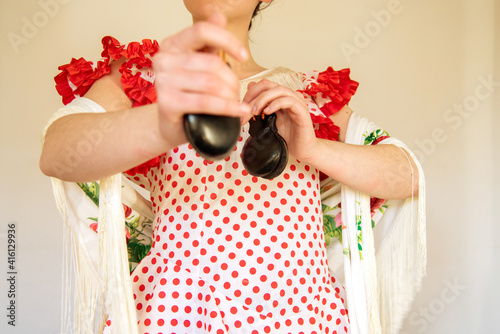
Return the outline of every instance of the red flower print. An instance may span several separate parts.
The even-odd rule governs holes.
[[[98,231],[98,223],[91,223],[89,227],[95,232],[97,233]]]
[[[123,206],[124,210],[125,218],[128,218],[132,213],[132,209],[126,205],[124,203]]]
[[[370,200],[371,214],[372,218],[373,216],[378,209],[384,204],[386,200],[374,197],[371,197]]]

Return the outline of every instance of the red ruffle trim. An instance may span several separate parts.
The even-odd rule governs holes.
[[[336,141],[338,141],[339,134],[341,129],[336,125],[335,125],[331,119],[327,117],[310,114],[313,123],[315,127],[315,134],[317,138],[326,139]]]
[[[318,115],[311,113],[311,117],[315,127],[315,135],[319,138],[337,141],[339,135],[340,129],[329,117],[341,110],[350,100],[355,93],[359,83],[350,79],[350,69],[344,69],[336,72],[332,67],[328,67],[326,71],[318,73],[316,71],[311,77],[304,76],[306,88],[300,91],[305,95],[310,97],[315,104],[317,104],[322,113]]]
[[[65,105],[71,102],[77,96],[81,96],[85,95],[95,81],[106,74],[110,73],[110,65],[103,61],[99,61],[96,67],[94,67],[92,62],[87,61],[83,58],[76,59],[72,58],[71,62],[58,68],[61,71],[54,79],[56,83],[56,91],[62,96],[62,100]]]
[[[153,82],[145,79],[141,77],[142,73],[138,71],[133,75],[133,70],[153,67],[151,58],[159,49],[159,45],[157,41],[153,41],[149,39],[144,39],[142,43],[136,42],[129,43],[127,46],[123,45],[117,40],[111,36],[107,36],[102,39],[103,50],[101,54],[103,58],[94,66],[93,62],[81,58],[77,59],[73,58],[69,64],[63,65],[58,68],[61,71],[54,79],[56,83],[56,89],[63,99],[63,104],[68,104],[78,96],[84,96],[95,81],[110,72],[110,63],[123,57],[128,60],[120,66],[120,73],[122,73],[121,81],[126,94],[133,102],[135,106],[153,103],[156,101],[156,92]]]
[[[343,69],[339,71],[335,71],[331,66],[326,71],[319,73],[316,82],[311,82],[302,92],[310,96],[314,99],[319,97],[330,100],[328,101],[320,109],[326,117],[328,117],[341,110],[346,105],[347,105],[351,98],[355,93],[359,85],[359,83],[350,79],[350,69]]]
[[[128,170],[123,173],[125,173],[130,176],[135,176],[133,175],[140,174],[146,176],[148,172],[149,172],[151,168],[157,168],[160,166],[161,160],[162,155],[154,158],[146,162]]]
[[[343,69],[339,71],[335,71],[332,67],[328,67],[326,71],[318,73],[308,78],[306,75],[304,78],[306,83],[308,83],[305,89],[299,91],[310,97],[317,105],[322,114],[318,115],[311,112],[311,118],[315,128],[315,134],[317,138],[338,141],[340,130],[338,126],[333,123],[330,116],[340,111],[344,106],[348,104],[351,98],[355,93],[359,85],[359,83],[350,79],[350,69]],[[320,172],[320,181],[328,178],[324,173]]]
[[[66,105],[72,101],[78,96],[84,96],[88,91],[95,81],[107,74],[111,71],[110,65],[112,61],[121,59],[122,57],[127,60],[120,66],[121,80],[122,85],[126,94],[133,102],[134,107],[148,104],[156,102],[157,96],[153,81],[153,73],[151,70],[147,71],[139,71],[143,69],[146,70],[152,67],[152,62],[151,58],[158,52],[159,46],[158,42],[147,39],[142,40],[142,43],[136,42],[129,43],[128,45],[123,45],[116,39],[110,36],[107,36],[102,39],[103,50],[101,56],[104,58],[96,63],[95,67],[93,62],[81,58],[77,59],[73,58],[69,64],[63,65],[58,68],[61,72],[54,78],[57,92],[62,96],[63,103]],[[157,157],[126,172],[129,175],[141,174],[146,175],[150,168],[159,166],[161,157]],[[145,79],[149,77],[150,81]]]

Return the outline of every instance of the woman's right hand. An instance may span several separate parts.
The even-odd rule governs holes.
[[[187,142],[183,127],[183,114],[198,113],[239,117],[248,117],[251,108],[247,105],[239,102],[239,80],[223,60],[217,55],[217,51],[221,50],[238,61],[245,61],[248,56],[247,50],[236,37],[226,30],[226,19],[221,15],[217,14],[210,17],[208,21],[198,23],[162,41],[159,52],[154,56],[153,62],[156,78],[158,113],[160,132],[164,139],[170,146],[175,147]]]

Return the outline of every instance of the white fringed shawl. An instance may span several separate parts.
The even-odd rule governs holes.
[[[344,249],[340,249],[340,258],[334,246],[328,249],[330,266],[338,275],[343,271],[352,333],[357,334],[379,333],[390,334],[397,333],[425,274],[426,253],[425,238],[425,183],[423,171],[416,159],[406,146],[396,139],[388,138],[380,144],[393,144],[406,150],[417,164],[419,177],[419,197],[392,203],[374,231],[371,226],[370,200],[368,196],[339,185],[341,192],[324,192],[322,199],[326,203],[342,200],[342,219],[346,227],[343,231]],[[127,205],[144,215],[151,215],[142,197],[129,187],[122,187],[120,174],[100,180],[99,226],[98,241],[95,235],[81,219],[86,216],[78,213],[92,207],[74,194],[81,194],[81,189],[73,183],[52,179],[56,202],[65,223],[64,231],[65,247],[64,252],[62,333],[101,333],[107,318],[112,317],[115,333],[126,334],[138,334],[136,314],[132,293],[123,225],[124,220],[121,202],[132,198]],[[366,134],[377,128],[359,115],[353,114],[350,119],[347,135],[347,143],[362,145]],[[44,131],[43,136],[51,122],[65,115],[82,112],[106,112],[103,108],[87,98],[77,98],[53,115]],[[295,90],[301,89],[301,82],[290,70],[277,69],[264,73],[266,78]],[[363,241],[363,260],[358,251],[357,220],[361,221]],[[247,80],[242,82],[242,96],[246,89]]]
[[[136,309],[132,294],[125,233],[121,175],[117,174],[100,180],[98,219],[98,235],[91,230],[85,220],[96,209],[83,194],[77,184],[52,178],[53,191],[58,208],[65,222],[64,227],[62,319],[61,333],[101,333],[108,318],[113,316],[116,333],[137,334]],[[42,145],[48,128],[55,120],[67,115],[77,113],[98,113],[106,111],[99,105],[87,98],[77,98],[56,112],[49,121],[42,134]],[[141,197],[131,187],[124,187],[125,198],[136,200],[129,206],[143,208]],[[68,165],[60,168],[74,168]]]
[[[341,200],[343,229],[342,233],[343,249],[339,249],[338,244],[327,249],[331,269],[340,263],[343,257],[344,280],[352,334],[395,334],[399,332],[403,321],[409,310],[415,294],[420,288],[426,265],[425,186],[424,173],[416,158],[402,142],[394,138],[386,138],[378,144],[391,144],[401,148],[410,165],[410,156],[418,167],[419,185],[419,197],[396,201],[390,201],[387,210],[374,229],[372,227],[369,196],[344,185],[340,185],[340,194],[334,189],[323,194],[322,202],[333,207]],[[350,119],[346,136],[346,143],[360,145],[364,145],[364,138],[380,128],[354,112]],[[359,224],[361,228],[362,241],[358,246]],[[362,255],[358,248],[362,245]],[[336,273],[342,270],[337,267]]]

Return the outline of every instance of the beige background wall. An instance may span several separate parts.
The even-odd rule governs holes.
[[[500,2],[492,0],[397,0],[352,1],[337,0],[277,0],[256,23],[252,36],[256,56],[264,66],[284,65],[299,70],[351,67],[353,78],[362,83],[350,106],[403,140],[419,154],[427,175],[428,197],[428,275],[402,331],[406,333],[500,333],[497,325],[500,295],[498,284],[499,268],[498,223],[499,155],[497,129],[500,124],[500,84],[485,87],[484,80],[500,82]],[[148,38],[162,38],[188,25],[190,20],[180,0],[104,0],[0,0],[0,186],[0,333],[57,333],[59,329],[61,266],[61,222],[53,200],[49,181],[38,169],[41,130],[48,118],[61,104],[52,79],[57,73],[57,66],[68,62],[72,56],[99,60],[101,36],[111,34],[123,42]],[[7,226],[8,222],[17,222],[17,246],[16,327],[7,326]]]

